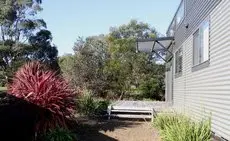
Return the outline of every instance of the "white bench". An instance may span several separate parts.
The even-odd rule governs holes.
[[[108,106],[107,113],[108,113],[108,117],[110,120],[110,117],[128,118],[135,118],[152,119],[153,121],[153,117],[160,111],[164,108],[167,107],[167,103],[166,102],[154,101],[118,101]]]
[[[108,113],[108,119],[110,119],[112,117],[124,118],[141,119],[149,119],[153,120],[153,118],[156,114],[156,110],[155,112],[154,108],[114,108],[113,106],[109,106],[107,111]]]

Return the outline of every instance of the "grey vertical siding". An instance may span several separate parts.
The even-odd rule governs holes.
[[[185,0],[185,16],[182,22],[175,32],[176,48],[180,47],[183,42],[193,33],[201,23],[209,14],[221,1],[222,0]],[[188,29],[185,28],[186,23],[187,24],[189,25]]]
[[[186,11],[185,22],[189,24],[189,28],[186,31],[186,37],[190,36],[194,31],[194,28],[196,31],[196,29],[201,23],[209,14],[221,1],[222,0],[197,0],[189,1],[191,0],[186,0],[186,6],[188,11]]]
[[[178,29],[176,36],[177,47],[173,50],[176,51],[176,48],[183,47],[183,70],[182,76],[178,78],[174,78],[174,85],[173,89],[174,101],[174,107],[183,107],[183,110],[187,112],[195,118],[200,119],[205,116],[212,116],[212,130],[218,135],[230,140],[230,0],[223,0],[220,2],[219,0],[187,0],[186,3],[187,5],[191,4],[191,7],[187,6],[188,9],[193,9],[192,12],[187,14],[188,17],[185,17],[185,21],[190,21],[190,29],[189,29],[182,34],[179,31],[184,32],[182,29]],[[192,34],[198,26],[207,16],[210,16],[210,65],[206,68],[193,72],[192,73],[193,36]],[[196,16],[199,16],[198,20]],[[216,2],[218,1],[218,5]]]
[[[173,86],[173,103],[174,107],[183,111],[185,110],[183,110],[185,103],[185,85],[184,80],[185,82],[184,71],[184,65],[185,65],[183,60],[182,60],[183,64],[182,65],[182,75],[179,77],[174,77]],[[183,59],[185,58],[184,50],[184,46],[180,46],[180,48],[182,48],[183,55]],[[173,59],[174,61],[173,69],[175,70],[175,57]],[[177,50],[174,51],[176,52],[179,48],[178,47]],[[174,54],[174,56],[175,56],[175,52]]]

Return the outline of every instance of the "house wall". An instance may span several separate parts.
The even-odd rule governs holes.
[[[165,83],[167,87],[165,89],[165,101],[169,103],[172,103],[172,96],[173,98],[172,91],[172,86],[173,88],[172,81],[173,79],[172,78],[173,76],[171,71],[166,71],[165,74]],[[171,69],[171,68],[172,67],[168,68]]]
[[[230,140],[230,0],[186,0],[186,16],[184,19],[183,23],[189,23],[189,27],[188,29],[181,27],[178,30],[175,34],[175,40],[176,44],[173,52],[175,53],[179,47],[183,47],[183,63],[182,76],[177,78],[174,75],[173,86],[173,97],[174,107],[179,109],[189,114],[196,119],[200,119],[205,116],[212,116],[212,129],[217,135],[229,140]],[[193,34],[198,27],[202,22],[208,15],[210,18],[210,55],[209,66],[200,70],[192,72],[193,62],[192,64],[193,56]]]
[[[175,33],[175,49],[176,49],[182,45],[182,44],[194,31],[201,23],[210,13],[221,1],[222,0],[185,0],[185,15],[183,20],[182,21],[182,22],[177,29]],[[187,24],[189,25],[188,29],[185,28],[186,23]]]

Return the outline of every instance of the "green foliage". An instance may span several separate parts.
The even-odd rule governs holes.
[[[110,103],[110,101],[108,100],[101,99],[97,99],[94,101],[96,106],[95,107],[95,112],[94,110],[95,115],[99,115],[97,116],[104,115],[105,114]]]
[[[76,140],[76,135],[67,129],[61,128],[55,128],[57,129],[49,130],[44,136],[43,134],[42,141],[76,141],[77,139]]]
[[[108,82],[105,80],[107,79],[103,71],[104,66],[107,59],[107,43],[104,35],[101,35],[97,36],[88,37],[85,39],[79,38],[75,44],[74,48],[75,54],[73,57],[74,61],[74,66],[73,64],[72,72],[68,78],[72,78],[71,80],[75,87],[81,87],[82,89],[86,88],[94,93],[94,95],[103,96],[108,87]],[[64,69],[61,70],[64,71]]]
[[[150,25],[146,23],[140,22],[139,22],[136,20],[132,20],[127,24],[125,24],[118,27],[111,27],[110,30],[110,35],[118,39],[125,38],[150,38],[158,36],[158,34],[154,28],[150,27]]]
[[[107,109],[108,106],[110,102],[106,100],[102,99],[98,99],[94,98],[91,92],[87,91],[84,92],[84,93],[77,102],[77,108],[79,113],[83,115],[90,116],[99,116],[104,114]]]
[[[157,99],[154,97],[158,96],[156,89],[158,84],[157,81],[157,79],[153,78],[148,79],[150,80],[144,81],[144,82],[140,84],[140,88],[139,89],[141,90],[142,94],[143,97],[146,98],[153,98]]]
[[[10,40],[5,41],[0,41],[0,81],[5,84],[8,80],[6,79],[9,78],[10,79],[17,70],[20,67],[26,62],[31,61],[35,61],[33,60],[39,61],[46,64],[56,71],[59,70],[57,59],[58,52],[56,47],[55,46],[51,46],[51,41],[52,37],[50,32],[46,30],[41,30],[35,35],[30,37],[29,42],[29,44],[18,44]],[[15,47],[16,45],[17,44],[17,47]]]
[[[6,81],[5,72],[4,71],[0,71],[0,87],[4,87],[5,86],[7,82]]]
[[[46,30],[40,30],[40,31],[36,33],[36,35],[30,37],[29,40],[31,52],[26,52],[26,55],[29,56],[27,60],[34,60],[39,61],[43,63],[46,63],[52,69],[56,71],[60,70],[59,69],[58,60],[57,55],[58,57],[58,51],[56,46],[51,45],[52,37],[52,35],[50,31]]]
[[[59,69],[57,61],[57,54],[58,52],[55,46],[52,46],[51,43],[52,38],[51,34],[46,28],[46,24],[44,20],[36,17],[37,13],[42,10],[41,5],[42,0],[1,0],[0,15],[0,27],[1,31],[0,44],[0,81],[1,85],[3,85],[10,80],[16,70],[26,62],[28,61],[35,60],[43,62],[48,64],[52,68],[56,70]]]
[[[89,116],[94,114],[95,109],[95,105],[94,100],[92,96],[88,91],[86,94],[85,92],[83,96],[82,94],[82,96],[77,102],[77,106],[78,112],[84,115],[85,115]]]
[[[164,91],[165,87],[164,80],[164,67],[159,65],[156,65],[156,67],[150,70],[154,71],[157,68],[161,68],[158,70],[162,72],[158,76],[157,72],[151,72],[153,73],[149,76],[148,74],[147,77],[140,79],[140,84],[138,89],[139,89],[143,98],[148,98],[158,100],[164,100]]]
[[[211,137],[211,124],[210,119],[208,120],[203,120],[199,122],[193,121],[189,117],[179,114],[172,113],[170,114],[159,114],[154,121],[154,126],[160,130],[160,134],[163,140],[164,141],[210,141]]]
[[[66,54],[58,58],[58,63],[61,69],[62,75],[74,85],[72,86],[79,86],[74,84],[78,83],[76,78],[74,66],[75,66],[75,56],[70,54]]]
[[[118,27],[113,27],[108,35],[101,35],[84,38],[78,38],[74,46],[75,55],[66,55],[59,58],[59,62],[61,67],[62,72],[67,79],[69,79],[76,88],[86,89],[91,91],[93,95],[105,98],[111,98],[118,99],[127,98],[128,95],[132,96],[134,91],[142,95],[138,98],[146,98],[158,100],[164,100],[164,65],[156,64],[155,60],[149,61],[149,55],[144,53],[136,53],[136,38],[152,38],[158,36],[156,30],[149,25],[145,23],[132,20],[129,23]]]
[[[113,28],[111,28],[108,40],[109,44],[108,51],[110,56],[105,67],[105,71],[108,77],[108,79],[111,85],[112,91],[122,99],[126,95],[130,95],[134,89],[139,90],[142,95],[141,98],[150,98],[158,100],[164,99],[162,93],[164,93],[160,83],[161,81],[160,77],[164,79],[164,71],[161,70],[155,71],[163,66],[155,64],[155,62],[149,64],[148,54],[140,53],[136,53],[136,38],[150,38],[158,36],[158,34],[155,29],[150,27],[150,25],[135,20],[131,20],[128,24]],[[157,85],[150,86],[154,81]]]
[[[7,88],[5,87],[0,87],[0,92],[3,91],[7,91]]]
[[[3,41],[10,40],[12,40],[18,43],[20,39],[24,40],[29,37],[39,28],[46,28],[46,24],[43,19],[38,19],[34,18],[35,15],[43,9],[40,6],[40,4],[33,0],[16,0],[18,1],[12,0],[3,0],[1,1],[0,14],[0,22],[2,38]]]
[[[111,55],[105,67],[105,71],[108,76],[108,80],[111,82],[113,90],[118,95],[122,98],[123,95],[127,95],[132,93],[132,87],[136,87],[136,90],[139,90],[142,95],[138,98],[149,98],[157,100],[164,100],[164,65],[156,64],[155,62],[149,63],[148,55],[143,53],[136,53],[135,48],[136,48],[135,44],[135,40],[132,38],[124,39],[120,39],[110,38],[109,52]]]

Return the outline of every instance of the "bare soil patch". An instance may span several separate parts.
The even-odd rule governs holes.
[[[90,120],[86,119],[84,120],[80,120],[81,124],[78,128],[78,132],[79,138],[82,141],[160,141],[159,136],[157,130],[152,127],[151,122],[145,121],[136,121],[120,120],[116,119],[108,120],[104,120],[100,121],[96,120]]]

